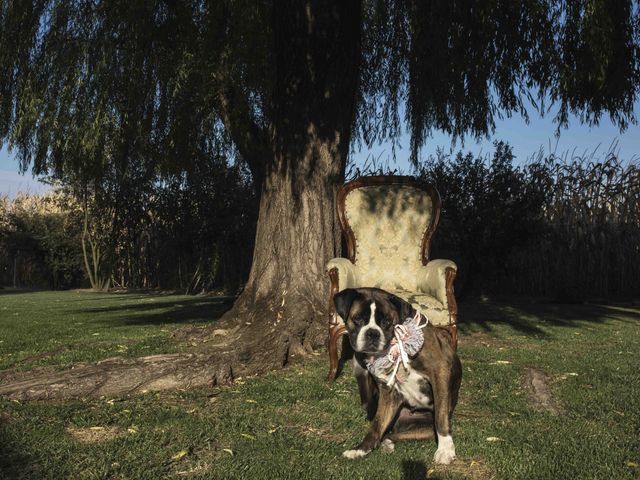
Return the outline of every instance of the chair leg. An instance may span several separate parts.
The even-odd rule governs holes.
[[[344,324],[338,324],[336,325],[331,325],[329,328],[329,343],[328,348],[329,352],[330,368],[327,380],[330,381],[336,380],[335,379],[338,367],[338,350],[337,346],[338,340],[346,331]]]
[[[453,347],[454,351],[457,351],[458,337],[458,332],[457,325],[455,324],[450,326],[450,330],[452,337]]]

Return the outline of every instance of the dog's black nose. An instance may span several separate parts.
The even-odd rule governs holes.
[[[375,329],[369,328],[366,333],[365,335],[367,340],[370,341],[378,341],[380,337],[380,333],[379,331]]]

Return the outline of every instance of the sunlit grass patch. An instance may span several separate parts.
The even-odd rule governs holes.
[[[103,294],[84,291],[66,291],[62,292],[40,292],[13,294],[0,294],[0,370],[10,368],[27,369],[40,365],[62,366],[82,361],[96,361],[116,356],[133,357],[178,351],[182,347],[171,340],[171,333],[184,325],[209,323],[217,319],[230,305],[230,299],[222,297],[144,294]]]

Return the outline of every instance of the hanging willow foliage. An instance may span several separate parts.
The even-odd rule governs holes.
[[[549,101],[559,106],[555,119],[560,127],[566,125],[571,113],[590,124],[597,123],[604,113],[623,129],[634,120],[633,107],[640,83],[640,28],[638,2],[597,0],[563,1],[528,0],[382,1],[369,2],[363,33],[363,76],[358,121],[362,137],[367,141],[378,136],[397,136],[399,127],[398,106],[406,99],[406,120],[412,136],[412,150],[414,161],[420,148],[433,130],[442,130],[456,137],[467,135],[482,136],[493,131],[496,118],[519,114],[529,119],[524,100],[529,100],[538,113],[547,113]]]
[[[88,178],[100,177],[109,163],[147,162],[171,173],[189,167],[194,151],[204,144],[228,149],[230,138],[257,175],[264,151],[258,148],[272,140],[273,126],[281,112],[276,107],[282,93],[277,81],[279,73],[276,34],[287,26],[278,23],[272,1],[201,0],[140,2],[117,0],[0,0],[0,142],[15,148],[25,170],[30,164],[36,173],[84,172]],[[352,139],[369,144],[384,139],[398,139],[404,121],[411,132],[413,158],[433,130],[443,130],[454,135],[484,135],[493,129],[496,118],[518,114],[528,117],[524,100],[530,100],[538,112],[546,112],[549,100],[558,106],[557,123],[565,126],[571,113],[588,123],[596,123],[606,114],[623,129],[634,119],[632,110],[640,83],[640,9],[636,0],[361,0],[360,53],[354,50],[352,62],[361,65]],[[406,101],[405,120],[400,116]]]

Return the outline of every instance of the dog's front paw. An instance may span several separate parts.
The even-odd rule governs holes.
[[[342,456],[348,459],[354,459],[363,457],[369,453],[369,452],[364,450],[358,449],[353,449],[351,450],[347,450],[343,452]]]
[[[442,464],[447,465],[449,464],[456,458],[455,451],[442,449],[438,449],[434,456],[434,462],[438,464]]]
[[[395,449],[395,445],[393,441],[391,439],[387,438],[388,439],[383,440],[380,446],[381,451],[385,453],[393,453]]]
[[[443,464],[448,465],[456,458],[455,449],[452,439],[450,435],[444,436],[438,435],[438,448],[434,456],[434,462],[438,464]]]

